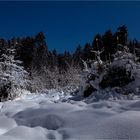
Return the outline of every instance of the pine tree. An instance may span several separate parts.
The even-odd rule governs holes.
[[[128,37],[128,31],[126,25],[123,25],[119,27],[118,30],[119,44],[123,45],[123,46],[127,45]]]
[[[50,53],[49,53],[45,38],[45,36],[43,32],[41,32],[37,34],[35,38],[35,43],[37,50],[36,55],[36,59],[35,57],[36,61],[36,65],[37,69],[41,71],[42,70],[44,66],[48,66],[50,62],[49,63],[50,57]]]
[[[113,45],[113,35],[111,31],[112,30],[107,30],[109,31],[105,32],[104,36],[103,34],[103,39],[104,51],[101,57],[102,57],[102,60],[106,61],[110,60],[108,61],[111,61],[111,57],[112,55],[115,51],[115,49]]]
[[[92,48],[96,51],[98,51],[99,49],[99,51],[103,48],[103,44],[102,37],[100,34],[97,34],[94,39],[92,44]]]

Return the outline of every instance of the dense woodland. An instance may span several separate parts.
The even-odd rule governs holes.
[[[112,61],[112,55],[113,53],[114,55],[118,48],[117,46],[119,45],[123,45],[123,46],[127,45],[129,48],[131,53],[136,54],[139,58],[140,52],[139,53],[140,44],[136,39],[132,40],[128,40],[128,32],[127,27],[124,25],[119,27],[115,33],[112,33],[111,30],[106,31],[103,35],[97,34],[94,38],[92,43],[87,43],[83,46],[78,45],[78,46],[73,54],[70,54],[72,53],[66,51],[62,54],[57,53],[55,49],[53,51],[49,51],[47,45],[46,38],[43,32],[38,33],[35,37],[15,38],[12,39],[7,41],[1,38],[0,40],[1,54],[8,48],[15,47],[16,51],[16,55],[15,58],[19,60],[23,61],[24,66],[27,71],[30,72],[32,71],[32,68],[36,69],[38,72],[43,70],[43,67],[46,67],[50,69],[54,69],[54,66],[58,68],[60,73],[67,71],[70,66],[77,67],[77,64],[81,69],[83,64],[81,60],[94,60],[96,59],[95,54],[90,50],[95,50],[95,51],[104,49],[104,51],[101,55],[102,62],[103,61]]]
[[[31,81],[28,87],[29,91],[34,91],[44,89],[63,89],[71,87],[71,88],[75,88],[79,87],[81,80],[81,75],[84,75],[82,70],[86,68],[85,67],[91,68],[94,61],[101,61],[104,63],[110,64],[114,61],[115,55],[118,51],[123,51],[126,45],[129,50],[129,52],[138,58],[137,61],[139,61],[140,53],[140,43],[135,39],[132,40],[128,39],[128,30],[126,26],[127,25],[121,25],[114,34],[111,30],[107,30],[103,35],[98,34],[94,37],[92,42],[85,43],[85,46],[78,45],[78,46],[73,54],[66,51],[62,54],[58,53],[56,50],[50,51],[47,45],[47,40],[43,32],[38,33],[36,36],[30,37],[29,36],[22,38],[14,38],[10,40],[6,40],[2,38],[0,40],[0,52],[1,62],[4,62],[3,58],[3,54],[7,54],[7,49],[14,49],[14,61],[19,60],[23,63],[21,64],[28,73],[28,79]],[[100,84],[104,88],[108,86],[104,79]],[[100,72],[100,65],[98,65],[98,72]],[[93,91],[95,89],[90,87],[89,90]],[[126,78],[127,82],[129,80]]]

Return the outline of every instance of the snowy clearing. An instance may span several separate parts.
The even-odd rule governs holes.
[[[139,134],[140,126],[140,100],[138,99],[133,100],[101,101],[88,104],[82,101],[74,101],[70,100],[67,102],[61,102],[59,98],[51,101],[49,97],[51,95],[46,95],[42,96],[38,95],[34,96],[28,95],[21,99],[0,103],[0,140],[35,140],[39,140],[58,139],[56,140],[65,139],[69,140],[86,139],[140,139],[140,132]]]

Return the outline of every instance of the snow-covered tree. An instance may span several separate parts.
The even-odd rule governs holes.
[[[124,48],[119,50],[114,54],[114,59],[113,61],[107,70],[107,71],[104,72],[104,75],[102,80],[100,84],[102,88],[111,87],[118,87],[116,86],[120,87],[124,86],[131,82],[136,78],[138,71],[138,65],[139,65],[136,61],[136,56],[130,53],[128,48],[126,47],[128,46],[121,46],[121,48]]]
[[[102,78],[102,74],[105,69],[107,65],[106,63],[101,60],[101,54],[104,50],[99,51],[99,50],[97,51],[92,51],[95,55],[96,56],[96,60],[92,60],[86,61],[82,60],[83,62],[84,67],[82,76],[81,85],[81,89],[82,95],[83,93],[85,97],[89,96],[92,92],[100,89],[99,83],[101,82]]]
[[[133,81],[140,81],[139,79],[140,77],[140,65],[137,61],[137,59],[135,55],[130,53],[128,48],[127,46],[123,46],[121,45],[117,52],[113,55],[114,58],[112,62],[103,62],[100,58],[100,54],[102,53],[98,51],[94,52],[97,56],[96,62],[95,60],[85,61],[83,61],[84,66],[85,68],[83,71],[81,89],[81,93],[86,97],[93,93],[95,91],[100,91],[106,88],[112,88],[117,87],[122,88],[126,88],[127,85],[133,82],[133,88],[135,84],[136,85],[138,86],[134,88],[140,89],[140,86],[135,82]],[[90,63],[90,67],[89,68],[88,63]]]
[[[27,80],[28,74],[21,65],[22,63],[22,62],[18,60],[14,60],[15,52],[16,51],[12,48],[7,48],[5,51],[4,55],[3,53],[0,59],[0,95],[1,101],[4,100],[12,99],[20,95],[22,90],[20,89],[25,89],[29,83],[29,82],[28,78]]]

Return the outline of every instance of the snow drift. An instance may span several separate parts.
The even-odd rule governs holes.
[[[140,99],[130,100],[118,100],[114,101],[104,100],[97,102],[87,104],[86,102],[80,101],[67,100],[67,102],[61,102],[60,99],[52,101],[47,98],[50,96],[43,96],[37,95],[31,98],[31,94],[22,99],[11,101],[4,102],[0,104],[0,140],[10,140],[8,139],[16,140],[24,140],[28,139],[33,140],[37,139],[41,140],[50,139],[50,140],[55,139],[69,139],[67,140],[76,139],[74,140],[81,139],[140,139],[140,132],[139,134],[140,126],[139,122],[140,114]]]

